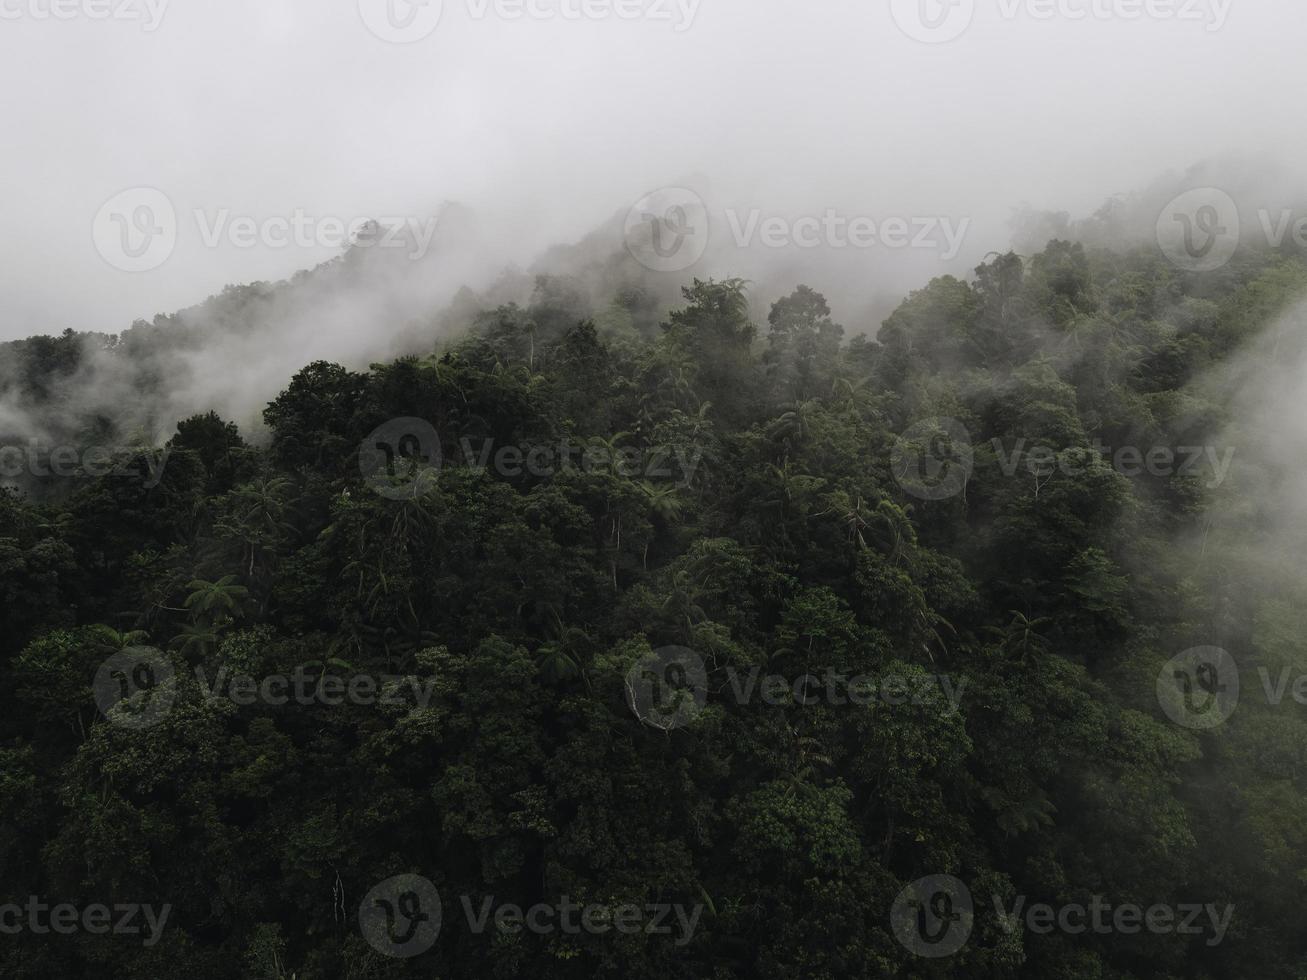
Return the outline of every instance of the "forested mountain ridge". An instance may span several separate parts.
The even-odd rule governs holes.
[[[1297,978],[1307,973],[1302,907],[1307,836],[1307,730],[1300,705],[1261,697],[1258,670],[1302,669],[1304,589],[1290,534],[1261,503],[1264,488],[1292,486],[1297,460],[1267,454],[1222,378],[1258,385],[1249,363],[1299,364],[1306,345],[1292,310],[1307,284],[1307,263],[1288,250],[1245,250],[1218,272],[1186,274],[1149,249],[1122,254],[1057,240],[1033,256],[995,255],[968,282],[947,276],[910,295],[875,335],[848,338],[821,295],[801,285],[754,324],[742,280],[695,281],[666,318],[637,287],[613,296],[600,315],[566,277],[539,277],[530,303],[492,308],[432,352],[356,371],[323,361],[305,366],[263,413],[271,442],[257,447],[216,413],[180,420],[167,446],[122,451],[112,474],[24,477],[33,493],[0,495],[0,582],[3,656],[0,874],[9,900],[143,902],[172,909],[154,943],[112,934],[6,936],[0,966],[11,977],[780,977]],[[463,911],[494,903],[671,904],[696,916],[671,932],[471,930]],[[1097,895],[1109,904],[1233,907],[1224,927],[1038,933],[998,914],[1019,904],[1090,905]],[[429,950],[400,960],[360,929],[359,905],[380,882],[411,873],[440,890],[444,922]],[[1157,687],[1173,657],[1209,645],[1237,660],[1247,695],[1220,727],[1178,724]],[[975,903],[966,941],[948,957],[918,956],[890,914],[908,883],[939,874],[965,882]],[[637,690],[641,665],[670,648],[705,680],[687,714],[651,712]],[[102,711],[105,661],[156,649],[153,680],[128,703]],[[305,704],[205,693],[214,677],[311,677]],[[335,703],[321,696],[329,678],[411,678],[382,703]],[[33,341],[22,383],[52,398],[67,339]],[[861,703],[830,695],[844,677],[872,678],[881,694]],[[943,448],[943,465],[914,469],[912,452]],[[748,678],[784,678],[765,698]]]

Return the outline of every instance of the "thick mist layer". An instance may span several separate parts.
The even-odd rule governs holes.
[[[577,241],[612,214],[687,172],[705,173],[724,201],[778,215],[940,216],[970,224],[976,249],[999,249],[1011,206],[1089,214],[1109,195],[1140,187],[1157,173],[1231,150],[1296,157],[1301,141],[1273,94],[1302,91],[1305,71],[1297,47],[1307,10],[1273,0],[1141,4],[1103,0],[940,5],[946,15],[932,32],[913,3],[830,0],[814,12],[779,0],[645,1],[630,15],[603,1],[583,16],[571,0],[535,0],[529,4],[452,0],[423,7],[410,32],[394,33],[378,17],[385,3],[241,0],[215,5],[114,2],[111,18],[74,6],[54,17],[43,0],[11,0],[0,20],[0,98],[11,148],[0,159],[7,232],[1,247],[0,340],[75,330],[115,334],[136,319],[184,308],[232,283],[281,280],[334,256],[332,234],[251,242],[208,233],[223,221],[352,221],[358,216],[429,216],[446,200],[461,201],[495,226],[492,244],[502,262],[524,266],[556,242]],[[176,249],[167,262],[146,272],[125,272],[106,263],[95,247],[95,219],[107,203],[134,187],[166,194],[179,218]],[[883,248],[861,256],[853,275],[868,305],[920,283],[896,274],[899,256]]]
[[[681,302],[681,289],[696,278],[746,279],[754,318],[762,323],[772,303],[803,283],[824,294],[847,332],[877,338],[882,323],[910,293],[941,274],[967,279],[982,259],[1009,250],[1031,255],[1055,238],[1120,252],[1143,248],[1181,268],[1232,258],[1236,249],[1293,248],[1304,236],[1301,184],[1282,170],[1238,156],[1216,159],[1156,179],[1138,191],[1118,194],[1079,218],[1064,212],[1009,207],[1004,228],[962,217],[894,211],[872,215],[834,208],[817,211],[751,207],[748,199],[724,193],[706,177],[685,177],[641,196],[571,243],[555,243],[519,266],[506,261],[502,243],[516,223],[501,212],[480,213],[461,205],[446,205],[426,216],[361,223],[338,257],[279,282],[229,286],[206,301],[110,335],[91,333],[15,346],[0,368],[0,425],[8,442],[77,443],[110,440],[166,441],[178,419],[214,410],[258,440],[262,409],[300,368],[318,359],[357,369],[401,355],[427,355],[482,315],[506,303],[529,304],[541,275],[562,281],[581,298],[579,313],[604,325],[613,297],[637,291],[653,323]],[[1223,223],[1209,232],[1211,252],[1196,260],[1176,244],[1171,233],[1203,219],[1209,207]],[[57,390],[32,391],[23,379],[34,357],[65,364]]]

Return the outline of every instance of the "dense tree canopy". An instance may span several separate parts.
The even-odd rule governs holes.
[[[169,903],[172,914],[154,945],[116,935],[14,935],[0,941],[4,977],[236,977],[841,978],[845,977],[1298,978],[1307,975],[1307,720],[1254,703],[1217,729],[1198,731],[1170,721],[1154,693],[1159,670],[1181,650],[1211,642],[1248,663],[1297,664],[1304,605],[1300,579],[1267,566],[1263,515],[1247,513],[1212,527],[1208,474],[1128,472],[1100,448],[1214,445],[1230,412],[1199,380],[1252,343],[1307,281],[1299,258],[1250,253],[1216,274],[1185,275],[1145,251],[1125,256],[1056,240],[1034,257],[993,256],[969,283],[947,276],[910,295],[875,336],[837,324],[823,296],[802,285],[754,324],[744,281],[695,281],[664,323],[650,328],[630,295],[593,317],[567,279],[541,279],[529,304],[497,307],[430,353],[356,371],[322,362],[306,365],[266,409],[267,444],[213,414],[181,420],[167,447],[141,446],[109,474],[56,479],[0,495],[0,755],[0,901]],[[1029,904],[1185,902],[1235,907],[1225,935],[1033,932],[1000,917],[1022,895]],[[692,935],[470,930],[461,898],[471,903],[670,904],[699,911]],[[443,928],[431,949],[409,960],[388,957],[359,930],[359,902],[385,878],[422,875],[443,896]],[[976,902],[970,939],[949,958],[917,957],[896,934],[890,910],[907,883],[936,874],[965,881]],[[631,671],[670,646],[694,652],[707,676],[703,705],[686,724],[659,726],[631,709]],[[206,692],[214,677],[299,675],[318,693],[362,676],[391,686],[383,704],[275,703]],[[974,455],[954,493],[914,493],[894,462],[914,433],[936,446],[942,419],[963,427]],[[440,440],[428,477],[404,494],[414,443],[395,444],[393,494],[360,471],[360,450],[394,419],[422,419]],[[77,347],[68,337],[24,342],[24,396],[39,406],[75,368]],[[112,656],[159,652],[142,693],[106,713],[97,702],[96,674]],[[796,680],[830,674],[904,684],[912,696],[857,702],[796,694]],[[787,678],[789,693],[740,696],[753,676]],[[133,725],[121,713],[158,707],[151,724]],[[169,450],[156,482],[148,455]]]

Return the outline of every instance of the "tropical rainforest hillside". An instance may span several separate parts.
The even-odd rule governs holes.
[[[1307,344],[1286,313],[1307,287],[1307,263],[1289,251],[1245,251],[1219,272],[1186,274],[1145,248],[1125,254],[1055,240],[1037,254],[993,256],[968,282],[946,276],[911,294],[884,324],[838,325],[822,295],[801,285],[752,323],[745,281],[694,281],[665,318],[637,288],[614,294],[598,319],[566,277],[540,277],[530,302],[480,311],[471,329],[363,373],[323,361],[304,366],[265,409],[266,441],[213,413],[178,420],[167,445],[115,448],[113,472],[50,476],[27,469],[0,498],[0,902],[137,902],[171,909],[154,942],[112,933],[6,935],[0,942],[0,975],[16,978],[623,978],[629,980],[914,977],[1295,980],[1307,974],[1307,708],[1263,696],[1257,670],[1306,669],[1301,553],[1255,492],[1291,481],[1302,460],[1245,426],[1234,394],[1259,382],[1246,367],[1274,342],[1274,361],[1292,364]],[[1214,728],[1186,724],[1157,692],[1174,657],[1203,645],[1228,650],[1243,678],[1239,709]],[[1035,930],[1000,913],[1018,906],[1087,904],[1229,908],[1229,920],[1197,930]],[[965,882],[975,903],[966,940],[949,956],[921,955],[891,915],[906,885],[939,874]],[[399,957],[359,914],[379,884],[401,874],[424,877],[442,896],[440,935],[417,956]],[[471,928],[486,904],[674,907],[669,930]],[[21,380],[31,405],[53,397],[81,341],[72,335],[24,341]],[[213,684],[228,677],[309,679],[291,703]],[[376,900],[392,940],[420,922],[412,890]],[[1117,449],[1171,450],[1176,466],[1123,466]],[[845,677],[863,678],[875,697],[829,696]]]

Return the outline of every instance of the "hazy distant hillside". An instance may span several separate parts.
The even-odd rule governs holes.
[[[944,275],[904,298],[873,339],[842,324],[820,292],[799,283],[758,318],[744,280],[693,279],[671,311],[628,261],[580,246],[574,275],[512,274],[416,313],[404,296],[369,320],[360,299],[386,271],[359,253],[282,284],[234,288],[198,308],[107,338],[32,339],[8,348],[10,425],[145,419],[169,444],[121,452],[111,474],[22,475],[36,495],[0,492],[0,869],[16,894],[146,902],[155,922],[141,942],[25,934],[0,949],[5,976],[270,977],[484,976],[678,978],[935,976],[1147,980],[1163,977],[1296,980],[1307,967],[1300,854],[1307,845],[1307,729],[1291,701],[1264,695],[1303,669],[1303,370],[1307,370],[1307,262],[1291,248],[1244,247],[1217,271],[1185,271],[1153,248],[1103,249],[1058,239],[1033,254],[995,253],[968,281]],[[309,344],[311,314],[357,319],[358,349],[402,337],[422,354],[360,366],[304,357],[264,406],[261,433],[218,414],[164,415],[190,398],[251,396],[295,340]],[[1012,928],[1028,902],[1060,908],[1172,909],[1149,930]],[[590,929],[478,927],[476,908],[588,908]],[[628,906],[672,925],[628,933],[593,926]],[[968,914],[922,921],[920,901],[943,895]]]
[[[413,227],[353,247],[338,258],[281,282],[233,286],[189,309],[136,322],[115,336],[77,332],[0,344],[0,443],[38,439],[53,444],[160,442],[167,439],[177,418],[211,410],[238,421],[252,438],[262,439],[260,412],[290,374],[311,359],[331,360],[356,369],[403,354],[426,354],[494,308],[513,303],[523,307],[566,293],[569,312],[617,336],[651,336],[692,278],[741,276],[751,282],[750,305],[757,318],[799,281],[821,289],[850,333],[875,337],[904,294],[944,270],[965,279],[972,273],[959,257],[951,265],[929,250],[918,272],[887,272],[885,250],[765,248],[756,235],[743,247],[736,238],[744,217],[699,180],[686,190],[703,201],[703,255],[670,269],[652,267],[632,250],[625,210],[575,243],[552,247],[527,269],[503,268],[493,239],[472,212],[452,204],[438,214],[430,243],[416,241]],[[1157,250],[1156,217],[1175,194],[1214,183],[1235,193],[1249,230],[1277,216],[1296,200],[1294,179],[1273,177],[1233,157],[1160,179],[1144,191],[1110,201],[1094,216],[1075,221],[1065,214],[1018,211],[1012,219],[1016,251],[1028,255],[1056,237],[1118,252]],[[1284,253],[1299,250],[1285,223],[1275,246]],[[1250,234],[1239,254],[1252,255],[1272,245]],[[898,278],[903,291],[885,291]]]

